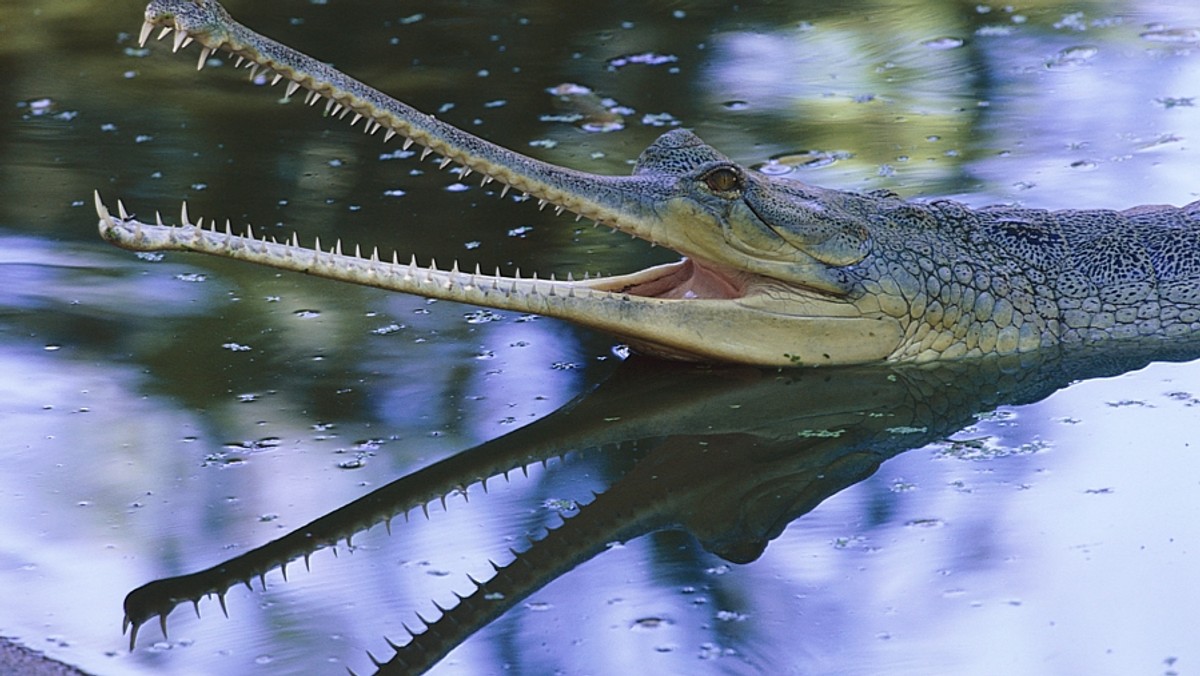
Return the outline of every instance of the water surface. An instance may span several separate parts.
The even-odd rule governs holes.
[[[215,62],[195,74],[196,47],[173,57],[165,42],[138,49],[139,3],[15,1],[0,8],[0,56],[8,109],[0,124],[0,412],[9,440],[0,446],[0,634],[98,674],[362,672],[411,626],[500,563],[617,479],[620,462],[601,453],[536,466],[468,503],[459,495],[389,536],[378,527],[288,573],[228,592],[228,621],[213,599],[173,612],[165,639],[152,620],[129,653],[120,604],[128,591],[157,578],[187,574],[259,546],[401,476],[541,418],[623,368],[610,340],[560,323],[360,289],[193,256],[135,256],[100,243],[90,202],[93,188],[145,215],[188,199],[192,215],[227,217],[269,233],[332,237],[433,257],[545,273],[620,272],[671,258],[671,253],[506,201],[305,108]],[[329,3],[230,3],[242,20],[466,129],[562,165],[618,174],[666,127],[687,126],[740,162],[823,186],[1052,208],[1194,201],[1199,180],[1200,10],[1190,2],[875,2],[738,5],[699,2],[581,7],[566,15],[558,3]],[[923,441],[791,523],[752,564],[730,564],[672,530],[614,545],[530,596],[448,655],[440,673],[619,673],[649,668],[669,673],[1186,673],[1199,662],[1200,590],[1195,581],[1200,480],[1195,431],[1200,363],[1191,360],[1075,383],[1039,402],[1006,405],[943,440]],[[592,133],[547,91],[566,82],[585,86],[621,122]]]

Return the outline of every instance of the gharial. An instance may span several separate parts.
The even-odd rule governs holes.
[[[442,157],[442,167],[456,163],[507,191],[511,188],[561,212],[568,211],[681,253],[681,261],[618,276],[563,280],[510,277],[383,260],[377,255],[342,255],[340,244],[330,251],[244,236],[191,224],[184,207],[181,227],[142,223],[121,208],[114,217],[96,195],[102,236],[128,249],[195,251],[423,296],[556,317],[614,334],[645,353],[676,358],[769,365],[823,365],[893,361],[925,361],[1022,352],[1112,341],[1166,341],[1200,334],[1200,201],[1182,207],[1142,206],[1124,210],[1043,210],[1006,206],[971,209],[952,201],[911,202],[887,192],[856,193],[826,189],[751,172],[681,128],[665,133],[642,153],[631,176],[601,176],[552,165],[503,148],[422,113],[322,63],[240,25],[215,0],[154,0],[147,6],[141,43],[159,26],[161,39],[173,31],[176,51],[196,39],[202,46],[199,67],[216,51],[229,52],[253,72],[288,81],[287,96],[305,87],[310,105],[324,99],[326,113],[363,121],[367,132],[398,136]]]

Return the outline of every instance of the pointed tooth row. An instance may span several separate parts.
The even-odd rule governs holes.
[[[391,264],[394,268],[407,267],[402,273],[407,280],[418,280],[426,284],[438,283],[449,288],[457,287],[514,294],[525,293],[532,295],[555,296],[562,292],[561,286],[566,285],[568,297],[576,297],[575,276],[568,272],[565,282],[561,282],[552,274],[547,285],[541,286],[536,272],[525,278],[517,267],[511,275],[505,276],[498,267],[492,275],[485,275],[476,264],[473,274],[464,272],[455,260],[448,270],[440,269],[433,259],[428,266],[421,266],[414,255],[405,267],[399,263],[397,253],[393,252]],[[222,235],[225,239],[222,245],[231,250],[258,244],[280,244],[275,238],[267,235],[258,236],[248,224],[246,235],[234,235],[230,220],[226,219],[222,230],[215,219],[211,219],[206,230],[204,226],[204,218],[198,217],[193,221],[186,201],[180,205],[180,226],[172,227],[171,240],[183,244],[183,239],[174,232],[192,229],[188,237],[190,246],[201,246],[205,231]],[[338,240],[326,252],[317,236],[312,249],[305,249],[299,240],[298,234],[294,233],[282,246],[287,247],[282,254],[289,258],[299,251],[311,253],[313,263],[319,263],[324,255],[350,258],[367,265],[367,273],[374,275],[380,274],[379,265],[381,261],[377,248],[373,250],[369,258],[364,257],[360,246],[356,245],[353,256],[344,255],[342,242]],[[145,224],[133,218],[122,201],[118,200],[117,207],[120,224],[132,229],[131,242],[141,241]],[[97,191],[95,196],[97,213],[114,227],[118,224],[112,220]],[[590,296],[611,294],[584,287],[578,290]],[[156,227],[167,228],[160,213],[155,212]],[[592,275],[584,273],[583,280],[589,279]],[[523,292],[518,285],[527,285]]]
[[[319,91],[309,88],[301,82],[289,79],[284,96],[288,99],[304,86],[307,92],[304,102],[308,105],[315,105],[323,96]],[[193,40],[185,31],[164,25],[158,36],[160,40],[167,36],[172,30],[176,30],[172,48],[174,52],[189,45]],[[234,54],[237,60],[236,67],[244,66],[250,69],[250,79],[254,80],[260,73],[267,75],[271,70],[240,54]],[[326,101],[325,114],[343,117],[353,110],[348,106],[331,98]],[[144,46],[153,31],[154,23],[145,22],[139,34],[139,44]],[[215,50],[204,45],[197,63],[197,70],[201,70]],[[363,133],[373,134],[386,125],[376,120],[368,118]],[[445,169],[455,161],[449,157],[443,157],[439,163],[439,169]],[[428,147],[423,147],[419,158],[423,161],[435,151]],[[399,133],[388,126],[384,139],[386,143]],[[414,144],[413,139],[406,136],[401,149],[407,150]],[[270,83],[273,87],[284,78],[283,74],[275,73]],[[464,165],[459,178],[464,179],[472,173],[472,169]],[[484,174],[481,183],[481,187],[495,181],[494,177]],[[505,183],[500,193],[501,198],[506,197],[512,187]],[[356,112],[350,123],[352,127],[365,116]],[[561,215],[567,210],[565,206],[555,205],[555,215]],[[538,203],[539,210],[544,209],[550,202],[539,198]],[[522,201],[529,198],[529,193],[522,193]],[[576,222],[582,218],[582,214],[576,214]]]

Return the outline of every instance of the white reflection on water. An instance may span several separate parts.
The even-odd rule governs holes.
[[[1155,365],[1134,374],[1076,384],[1036,404],[1008,408],[955,436],[959,440],[990,438],[990,458],[961,459],[947,456],[945,445],[916,450],[888,461],[876,476],[827,500],[818,510],[795,521],[755,564],[733,567],[711,556],[695,557],[682,537],[650,536],[609,551],[546,588],[535,597],[553,610],[510,614],[483,633],[492,641],[568,626],[569,645],[529,649],[515,664],[518,669],[575,673],[603,664],[615,673],[638,666],[671,674],[710,666],[721,673],[1048,673],[1136,673],[1195,656],[1194,629],[1200,625],[1200,593],[1191,574],[1200,525],[1185,516],[1200,509],[1200,464],[1194,430],[1200,363]],[[487,667],[477,645],[452,655],[439,673]]]
[[[236,217],[242,198],[271,190],[267,204],[293,198],[288,227],[346,219],[308,208],[332,194],[339,203],[370,203],[398,185],[395,173],[374,183],[329,159],[352,156],[357,135],[313,117],[310,128],[273,129],[279,106],[216,72],[199,76],[160,49],[145,59],[121,56],[130,38],[111,30],[80,78],[80,54],[42,50],[27,60],[39,68],[12,83],[19,101],[48,97],[79,114],[73,121],[4,118],[0,226],[17,233],[0,239],[0,584],[0,633],[101,673],[276,673],[366,666],[365,649],[384,655],[382,636],[400,637],[414,610],[433,616],[430,597],[446,603],[528,530],[555,519],[545,504],[586,497],[607,476],[602,457],[589,459],[585,480],[564,481],[555,467],[493,486],[485,507],[474,511],[458,495],[391,539],[378,528],[354,539],[362,555],[317,553],[311,574],[294,564],[287,585],[273,574],[267,591],[233,590],[228,620],[207,600],[197,621],[186,606],[173,613],[169,640],[147,625],[132,656],[119,632],[121,597],[154,577],[190,572],[267,541],[393,478],[551,410],[599,376],[554,364],[594,364],[608,343],[545,321],[469,326],[458,308],[375,295],[173,256],[162,262],[142,261],[96,242],[90,211],[73,207],[98,186],[132,186],[147,208],[173,207],[179,192],[204,183]],[[996,447],[1037,451],[979,460],[945,459],[938,448],[911,451],[795,523],[753,565],[729,566],[677,535],[655,535],[614,548],[551,585],[452,654],[440,672],[490,673],[504,662],[529,672],[567,671],[927,673],[1155,673],[1196,663],[1200,479],[1194,430],[1200,363],[1155,366],[1120,378],[1082,383],[958,436],[993,436]],[[780,8],[741,8],[735,28],[702,29],[679,54],[680,76],[634,65],[603,76],[608,37],[565,21],[563,54],[612,95],[646,113],[666,110],[733,156],[753,162],[800,150],[844,151],[849,158],[797,176],[818,183],[1054,207],[1184,203],[1200,189],[1196,165],[1200,54],[1194,40],[1165,42],[1140,36],[1151,24],[1185,30],[1200,23],[1194,2],[1092,3],[1081,19],[1062,21],[1066,12],[995,8],[976,24],[931,3],[877,3],[871,21],[814,3],[810,24],[772,22]],[[537,126],[514,132],[490,116],[483,128],[521,144],[561,132],[557,162],[599,153],[618,167],[653,130],[632,125],[581,150],[575,129]],[[564,79],[550,58],[501,70],[472,87],[507,100],[531,121],[547,106],[521,98]],[[646,253],[588,232],[576,243],[547,242],[496,257],[572,255],[585,269],[622,267]],[[447,218],[490,246],[519,221],[499,224],[486,204],[475,224],[453,195],[438,193],[438,211],[414,215],[437,228]],[[215,151],[203,120],[245,100],[248,146],[267,159],[235,156],[236,128]],[[415,73],[432,81],[445,68],[473,74],[495,55],[487,27],[477,52]],[[657,47],[633,43],[661,28],[648,16],[617,32],[623,53]],[[365,440],[379,441],[360,469],[337,469]],[[94,18],[79,13],[61,42],[76,44]],[[231,446],[264,438],[280,442],[214,459]],[[404,167],[405,209],[429,188],[410,182]],[[683,77],[696,78],[686,95],[663,101]],[[699,25],[672,18],[663,32],[675,35]],[[363,39],[364,62],[377,63],[376,42]],[[219,348],[224,342],[254,347],[238,355]],[[504,41],[525,35],[505,26]]]

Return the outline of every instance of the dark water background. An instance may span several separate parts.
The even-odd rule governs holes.
[[[188,199],[192,215],[228,217],[270,233],[312,235],[539,273],[622,272],[670,258],[672,254],[499,199],[350,129],[217,65],[195,74],[196,47],[174,56],[163,42],[139,50],[140,3],[9,0],[0,14],[0,424],[0,634],[100,674],[335,673],[370,667],[364,651],[389,654],[383,641],[509,545],[588,481],[540,468],[491,497],[486,509],[438,509],[396,539],[370,531],[351,556],[320,553],[287,583],[229,593],[230,620],[210,602],[172,614],[169,640],[148,624],[133,654],[120,632],[122,596],[151,579],[194,571],[266,542],[396,477],[545,415],[618,368],[610,339],[558,323],[349,287],[195,256],[137,256],[105,246],[96,236],[92,189],[145,215]],[[739,161],[824,186],[1056,208],[1192,202],[1200,189],[1200,8],[1193,2],[762,2],[575,3],[272,1],[229,3],[242,21],[477,134],[565,166],[619,174],[667,126],[685,125]],[[1198,362],[1078,383],[1035,405],[1003,408],[965,433],[990,439],[986,458],[949,458],[938,445],[905,454],[795,523],[752,565],[728,565],[679,533],[657,533],[614,548],[546,587],[452,653],[440,673],[893,673],[1190,673],[1200,668]],[[568,120],[547,89],[576,82],[622,108],[620,129],[591,133]]]

